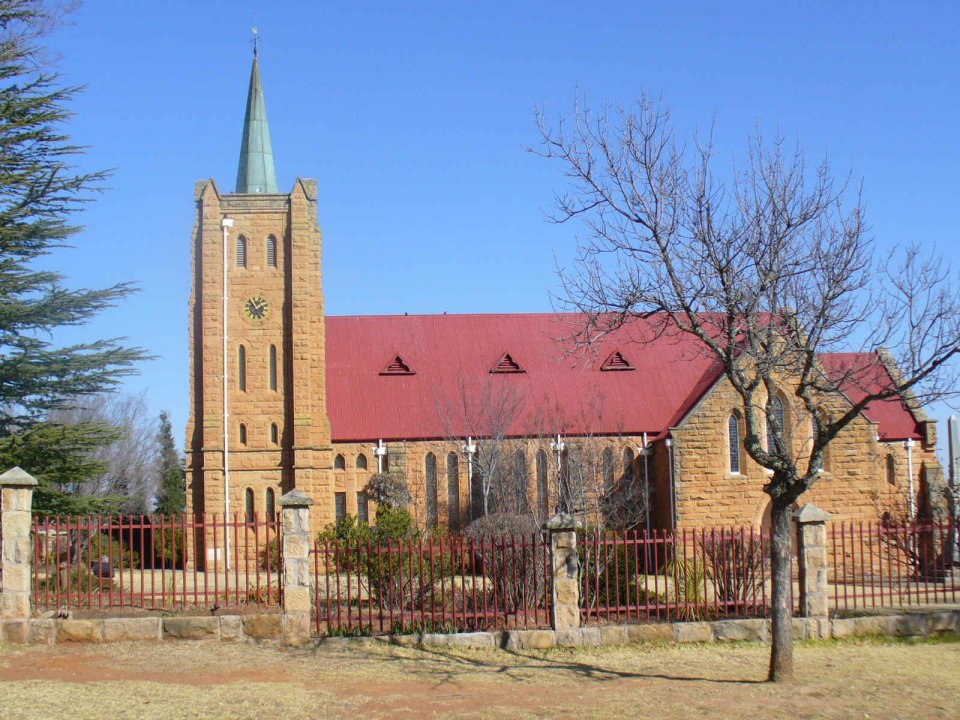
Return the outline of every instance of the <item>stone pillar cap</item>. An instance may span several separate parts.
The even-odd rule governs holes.
[[[812,503],[808,503],[794,513],[795,520],[800,523],[807,523],[826,522],[832,519],[833,515],[823,510]]]
[[[547,529],[554,530],[572,530],[582,527],[582,523],[575,517],[566,513],[558,513],[547,521],[546,525]]]
[[[38,481],[32,476],[17,466],[0,475],[0,486],[9,487],[30,487],[38,485]]]
[[[294,488],[280,498],[278,504],[282,507],[306,507],[314,504],[314,499],[298,489]]]

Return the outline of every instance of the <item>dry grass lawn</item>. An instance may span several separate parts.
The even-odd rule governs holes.
[[[677,718],[960,718],[960,641],[908,643],[876,640],[800,644],[797,650],[798,682],[783,688],[764,683],[768,649],[766,645],[645,646],[511,653],[500,651],[416,650],[371,643],[354,648],[287,651],[273,646],[237,645],[211,642],[30,647],[0,646],[0,716],[6,720],[21,718],[253,718],[280,717],[285,719],[338,717],[381,718],[648,718],[658,720]]]

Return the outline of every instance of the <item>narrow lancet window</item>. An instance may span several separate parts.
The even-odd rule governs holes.
[[[276,391],[278,386],[277,379],[277,349],[275,345],[270,345],[269,350],[269,386],[272,391]]]
[[[238,349],[238,387],[240,391],[245,392],[246,390],[246,349],[244,345],[240,345]]]
[[[731,474],[739,474],[741,471],[741,459],[739,429],[739,422],[736,415],[731,415],[728,420],[729,469]]]

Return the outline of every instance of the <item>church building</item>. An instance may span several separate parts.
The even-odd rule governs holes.
[[[764,469],[752,463],[742,446],[743,424],[736,395],[713,363],[681,336],[639,344],[645,328],[640,320],[610,335],[589,352],[567,353],[562,340],[577,316],[557,314],[326,316],[316,180],[298,178],[288,193],[278,188],[258,58],[254,52],[237,178],[233,192],[225,192],[211,179],[196,183],[190,321],[191,412],[187,430],[188,513],[274,514],[279,496],[295,487],[312,497],[315,529],[347,514],[373,519],[363,486],[379,470],[400,474],[411,488],[413,510],[421,526],[460,529],[482,513],[519,505],[541,520],[554,512],[559,487],[579,473],[584,499],[640,485],[633,526],[662,529],[733,524],[763,525],[768,509]],[[921,505],[941,472],[936,460],[936,426],[914,402],[875,402],[829,446],[822,478],[805,497],[841,519],[871,519],[900,504]],[[798,456],[810,447],[812,426],[792,404],[788,380],[773,407]],[[825,369],[866,359],[888,372],[882,357],[835,355],[822,358]],[[512,478],[514,499],[484,481],[495,475]]]

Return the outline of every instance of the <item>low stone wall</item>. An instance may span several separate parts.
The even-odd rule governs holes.
[[[99,643],[104,642],[182,640],[257,641],[276,641],[281,638],[283,617],[277,614],[265,615],[194,617],[153,617],[131,618],[75,619],[29,619],[4,621],[0,627],[0,641],[13,643],[48,644],[71,642]]]
[[[555,647],[610,646],[650,642],[696,643],[738,641],[768,642],[770,635],[770,620],[756,619],[602,626],[558,630],[539,630],[410,635],[382,637],[325,638],[314,641],[318,647],[346,648],[375,643],[386,643],[410,647],[447,647],[469,649],[541,650]],[[129,641],[194,640],[241,641],[279,641],[283,636],[284,615],[265,615],[75,619],[38,619],[8,620],[0,624],[0,641],[13,643],[50,644],[69,642],[95,643]],[[794,637],[799,640],[877,636],[922,637],[960,633],[960,609],[914,611],[827,620],[793,618]]]

